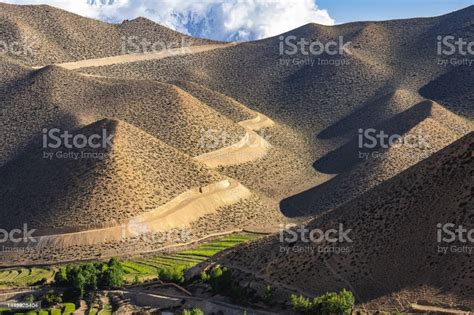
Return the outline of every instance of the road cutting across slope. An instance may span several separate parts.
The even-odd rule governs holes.
[[[203,216],[213,212],[222,207],[234,204],[249,197],[251,193],[246,187],[231,178],[223,180],[204,187],[196,187],[181,194],[165,204],[153,210],[141,214],[120,224],[73,232],[41,235],[35,237],[35,242],[28,245],[37,248],[78,246],[91,245],[106,242],[117,241],[150,233],[164,232],[174,228],[182,228]],[[246,129],[246,134],[242,140],[235,144],[195,158],[213,168],[219,165],[232,165],[251,161],[264,155],[271,146],[267,141],[253,131],[274,125],[273,121],[258,112],[255,118],[239,122],[242,127]]]
[[[415,304],[411,304],[411,308],[413,311],[425,313],[448,314],[471,314],[469,313],[471,312],[462,310],[450,308],[434,306],[426,305],[422,305],[414,303]]]
[[[245,128],[253,131],[271,127],[275,124],[271,119],[264,115],[256,112],[257,116],[254,118],[246,120],[239,122],[239,126],[240,125]]]
[[[55,65],[66,69],[73,70],[83,68],[104,66],[127,63],[152,60],[162,59],[167,57],[198,53],[227,47],[236,45],[236,43],[228,43],[224,44],[216,44],[193,46],[169,49],[160,51],[147,53],[127,54],[102,58],[88,59],[70,62],[55,64]],[[42,66],[35,66],[36,69],[44,67]]]
[[[76,245],[90,245],[110,241],[118,241],[126,238],[135,237],[149,233],[163,232],[175,228],[180,228],[189,224],[199,218],[216,210],[221,207],[231,205],[249,197],[251,193],[247,188],[235,180],[229,178],[204,187],[191,189],[179,195],[169,202],[155,209],[137,216],[121,224],[115,226],[98,229],[94,229],[71,233],[37,236],[31,245],[36,248],[53,247],[64,247]]]
[[[255,112],[256,117],[248,120],[240,121],[239,125],[246,129],[246,133],[242,139],[236,143],[218,150],[206,153],[195,157],[195,159],[205,164],[211,168],[215,168],[219,166],[228,166],[241,164],[256,160],[264,156],[271,146],[268,142],[254,131],[273,126],[274,122],[263,114]],[[67,69],[72,70],[90,67],[95,67],[151,60],[155,60],[173,56],[199,53],[211,50],[224,48],[238,44],[236,43],[227,43],[225,44],[215,44],[185,47],[165,50],[151,53],[131,54],[84,60],[62,63],[55,65]],[[103,76],[84,74],[85,76],[102,78]],[[32,68],[43,68],[40,66]]]
[[[273,126],[274,122],[263,114],[257,113],[257,117],[237,123],[246,130],[244,137],[238,142],[229,146],[194,157],[196,160],[203,163],[210,168],[215,168],[219,166],[228,166],[241,164],[253,161],[265,156],[268,150],[272,147],[271,144],[254,131]]]

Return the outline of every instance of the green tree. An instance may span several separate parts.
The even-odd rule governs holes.
[[[330,292],[316,298],[314,302],[315,306],[320,314],[326,315],[333,314],[351,314],[352,308],[355,302],[355,297],[354,299],[353,293],[344,289],[339,292],[340,293]]]
[[[204,271],[200,273],[200,280],[205,283],[206,281],[207,283],[210,279],[210,276],[205,272]]]
[[[107,264],[108,267],[117,267],[122,268],[122,266],[120,262],[117,257],[112,257]]]
[[[64,285],[66,285],[68,281],[66,268],[60,268],[55,274],[54,279],[54,283],[59,286]]]
[[[74,267],[76,268],[71,269],[69,274],[68,277],[68,281],[74,294],[75,294],[80,298],[82,299],[85,293],[86,283],[86,279],[82,273],[81,269],[78,267]]]
[[[313,310],[314,306],[313,302],[309,299],[301,295],[297,295],[293,294],[290,297],[290,302],[292,306],[294,311],[300,313],[304,314],[308,314]]]
[[[86,264],[82,265],[81,264],[80,271],[85,280],[85,289],[90,290],[96,290],[98,287],[98,276],[100,272],[97,267],[97,266],[91,263]]]
[[[183,310],[183,311],[182,315],[204,315],[204,313],[201,309],[195,308],[191,310],[184,309],[186,310]]]
[[[46,307],[47,306],[51,306],[56,305],[60,303],[62,303],[62,299],[60,295],[54,290],[51,290],[49,291],[43,295],[42,300]]]
[[[230,270],[226,267],[221,268],[219,265],[211,270],[209,282],[213,291],[217,293],[228,293],[231,291],[232,285],[232,275]]]
[[[159,271],[159,276],[160,280],[167,282],[171,282],[175,283],[180,284],[184,282],[184,271],[182,268],[176,267],[172,267],[168,268],[164,268]]]
[[[102,288],[107,289],[116,288],[122,286],[123,282],[123,275],[119,269],[115,267],[110,267],[102,274],[102,278],[101,285],[102,283]]]
[[[342,315],[351,314],[352,308],[355,302],[355,299],[351,291],[343,289],[339,293],[333,292],[329,292],[320,296],[316,297],[312,300],[301,295],[290,295],[290,301],[294,310],[302,314],[319,314],[323,315],[340,314]]]
[[[123,276],[124,278],[124,272],[121,264],[116,258],[112,258],[107,265],[107,269],[102,272],[101,283],[103,288],[108,289],[120,287],[123,285],[124,281]]]

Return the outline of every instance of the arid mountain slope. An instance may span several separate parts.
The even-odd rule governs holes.
[[[466,251],[466,247],[473,247],[472,243],[463,243],[460,238],[452,242],[438,242],[439,224],[452,224],[469,229],[474,228],[474,206],[472,177],[474,173],[472,158],[474,147],[474,133],[470,133],[446,148],[348,203],[311,221],[305,228],[326,231],[333,228],[338,230],[341,223],[351,241],[332,243],[326,240],[319,243],[303,242],[301,238],[293,242],[280,241],[278,236],[269,237],[238,249],[226,256],[223,261],[238,268],[249,270],[268,280],[295,287],[308,294],[315,295],[341,288],[351,289],[356,295],[359,303],[367,303],[374,299],[385,302],[384,308],[405,307],[420,300],[441,301],[448,296],[455,302],[474,308],[473,297],[474,256]],[[349,248],[346,253],[322,252],[324,248]],[[439,247],[448,247],[448,253],[440,252]],[[435,291],[437,296],[428,296]],[[280,249],[287,248],[289,253]]]
[[[56,127],[67,128],[77,127],[104,117],[122,120],[128,122],[191,156],[202,154],[239,141],[245,135],[245,130],[239,125],[179,88],[169,84],[151,81],[129,80],[119,80],[87,77],[52,65],[26,74],[23,78],[2,86],[0,95],[5,123],[0,126],[0,131],[3,136],[0,163],[8,159],[25,145],[29,139],[39,134],[42,128]],[[228,134],[226,141],[213,141],[212,146],[202,142],[207,130],[212,130],[215,138],[220,140],[221,134]]]
[[[31,143],[26,151],[0,168],[0,182],[1,216],[11,218],[1,224],[3,228],[21,227],[24,222],[28,222],[29,227],[38,229],[75,227],[84,229],[104,225],[113,222],[117,223],[136,215],[156,208],[188,189],[207,185],[218,181],[221,177],[189,157],[152,136],[133,126],[121,121],[104,119],[68,133],[75,135],[90,137],[96,135],[101,138],[93,142],[100,144],[100,148],[68,148],[65,143],[57,148],[50,148],[56,144],[54,137],[47,141],[45,146],[44,140]],[[110,137],[110,143],[102,141]],[[73,143],[71,138],[69,145]]]
[[[33,55],[9,54],[0,56],[0,111],[0,214],[16,217],[6,227],[18,226],[26,221],[40,228],[76,229],[112,223],[150,211],[187,189],[200,193],[200,187],[228,175],[253,192],[247,198],[215,211],[190,224],[195,237],[248,226],[271,228],[287,220],[310,222],[310,227],[330,228],[342,222],[354,231],[352,250],[346,255],[301,253],[296,255],[279,252],[278,241],[271,237],[230,255],[236,265],[313,295],[348,286],[362,303],[373,301],[404,291],[417,298],[420,285],[434,291],[443,287],[463,302],[472,291],[472,260],[464,255],[449,258],[430,250],[438,221],[452,219],[471,225],[472,157],[465,152],[472,151],[471,68],[440,63],[437,48],[439,36],[451,35],[473,41],[474,6],[440,17],[376,22],[360,22],[334,26],[309,24],[275,37],[167,58],[69,70],[53,65],[35,69],[27,67],[123,54],[123,37],[170,45],[184,36],[142,18],[114,25],[85,18],[46,6],[16,6],[0,4],[0,40],[31,44]],[[42,143],[42,129],[57,128],[89,134],[102,126],[117,136],[104,159],[78,161],[67,159],[44,161]],[[150,240],[115,240],[103,245],[63,250],[48,248],[27,256],[14,253],[0,258],[1,263],[43,261],[100,255],[104,249],[111,253],[156,249],[164,244]],[[213,160],[214,172],[195,160],[242,140],[250,129],[265,141],[265,150],[234,150],[235,156],[223,155],[223,160],[246,162],[223,167]],[[335,55],[328,52],[308,56],[301,51],[294,54],[282,51],[285,39],[334,42],[340,47],[348,46]],[[360,133],[371,128],[389,135],[400,134],[405,139],[415,137],[415,146],[401,145],[360,149]],[[196,46],[210,41],[194,40]],[[248,128],[263,121],[263,127]],[[449,269],[438,278],[441,268]],[[462,58],[459,53],[449,57]]]
[[[245,120],[255,118],[256,114],[244,105],[231,98],[217,92],[213,91],[193,82],[181,81],[173,81],[169,83],[177,86],[191,94],[202,102],[210,106],[220,113],[231,119],[235,122],[239,122]]]
[[[370,127],[372,131],[366,137],[361,133],[351,139],[343,145],[325,155],[314,163],[315,168],[325,173],[337,174],[337,176],[322,184],[281,201],[280,207],[284,214],[291,217],[319,214],[348,202],[355,197],[430,156],[474,129],[471,122],[452,113],[440,105],[430,101],[424,101],[376,125]],[[390,145],[387,137],[384,141],[378,140],[374,137],[383,133],[387,135],[400,135],[400,139]],[[375,139],[374,147],[365,147],[373,144]]]
[[[54,63],[140,52],[193,45],[211,43],[212,41],[192,38],[186,35],[176,32],[144,18],[139,18],[119,24],[111,24],[87,18],[46,5],[39,6],[25,5],[20,6],[0,3],[0,39],[8,44],[19,43],[13,49],[9,51],[8,55],[29,65],[46,65]]]
[[[457,113],[470,118],[474,117],[474,108],[472,105],[474,102],[474,90],[472,87],[472,82],[474,82],[474,71],[471,69],[474,64],[474,58],[472,58],[473,64],[471,67],[465,67],[453,69],[425,85],[420,90],[421,95],[432,99],[443,104],[448,108]]]
[[[297,142],[306,144],[305,151],[299,146],[290,146],[292,153],[301,156],[309,151],[317,171],[332,174],[342,174],[353,179],[365,174],[360,181],[349,180],[325,190],[319,208],[327,210],[352,198],[425,158],[470,131],[474,127],[457,127],[469,125],[469,121],[456,120],[453,126],[440,120],[436,123],[428,119],[426,126],[416,131],[425,132],[437,142],[433,144],[433,149],[422,155],[402,151],[395,155],[388,154],[367,164],[359,164],[358,169],[353,171],[354,165],[362,161],[352,154],[345,168],[322,165],[324,160],[334,164],[332,157],[346,159],[347,148],[352,148],[358,136],[358,130],[375,127],[387,133],[397,131],[404,135],[425,118],[418,117],[420,110],[417,104],[424,100],[424,96],[432,97],[453,112],[468,115],[471,81],[450,85],[448,79],[444,79],[444,88],[436,88],[445,76],[456,78],[469,78],[470,70],[466,65],[441,64],[438,59],[447,60],[447,56],[437,54],[438,36],[454,35],[469,40],[472,36],[472,26],[474,22],[474,5],[461,10],[440,17],[376,22],[360,22],[334,26],[325,26],[309,24],[275,37],[193,55],[175,57],[168,59],[83,69],[79,70],[87,73],[126,78],[146,78],[156,80],[187,80],[224,94],[290,128],[300,135]],[[301,51],[294,54],[281,52],[281,46],[285,47],[281,37],[299,40],[327,42],[333,40],[340,46],[348,42],[348,52],[332,55],[325,52],[319,55],[304,55]],[[418,92],[433,84],[432,94]],[[332,198],[341,195],[343,190],[349,191],[345,198]],[[408,118],[413,124],[403,121],[412,112],[414,117]],[[448,57],[462,59],[460,52]],[[456,131],[444,134],[445,127]],[[386,122],[390,127],[385,130]],[[296,186],[293,181],[289,186]],[[338,158],[337,163],[343,166]],[[306,208],[313,206],[307,203]]]
[[[349,42],[348,52],[333,56],[325,53],[320,55],[286,54],[280,52],[281,41],[279,36],[191,56],[182,56],[167,60],[159,60],[140,63],[88,69],[88,72],[106,75],[126,77],[143,77],[161,80],[188,80],[198,83],[229,96],[270,117],[284,121],[303,130],[311,137],[363,106],[368,101],[403,88],[414,93],[424,85],[455,67],[437,65],[437,37],[454,33],[469,38],[473,21],[474,5],[465,9],[441,17],[377,22],[362,22],[345,24],[332,27],[309,24],[281,35],[285,37],[294,36],[295,39],[318,40],[324,43],[330,40]]]

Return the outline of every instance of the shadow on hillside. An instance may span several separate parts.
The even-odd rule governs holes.
[[[423,97],[431,99],[441,104],[448,109],[456,113],[469,117],[474,117],[474,108],[472,104],[474,101],[474,90],[473,86],[474,78],[474,70],[466,66],[464,67],[457,67],[442,75],[421,88],[419,92]]]
[[[328,171],[328,173],[337,173],[338,175],[326,182],[296,195],[283,199],[280,203],[280,210],[287,217],[292,218],[311,215],[317,215],[334,208],[363,193],[378,183],[376,179],[370,178],[383,160],[371,157],[373,152],[382,157],[391,148],[378,146],[372,149],[359,150],[357,136],[343,146],[336,150],[331,152],[316,162],[315,169]],[[432,105],[432,101],[424,101],[403,112],[377,126],[376,130],[382,130],[386,133],[391,134],[395,133],[403,135],[426,118],[430,116]],[[369,154],[369,158],[359,158],[359,151],[365,154]]]
[[[110,146],[95,148],[88,147],[82,148],[66,148],[63,142],[59,148],[44,147],[43,136],[38,135],[12,159],[0,168],[0,214],[2,218],[9,218],[2,223],[2,228],[21,228],[26,221],[30,228],[38,229],[36,236],[41,234],[40,228],[51,228],[48,224],[65,216],[64,209],[71,211],[81,206],[86,206],[89,189],[93,187],[101,166],[105,163],[103,159],[90,157],[84,157],[83,153],[90,155],[94,154],[104,156],[111,150]],[[102,120],[78,129],[73,129],[69,134],[92,135],[102,135],[102,129],[106,129],[107,135],[114,134],[116,126],[114,121]],[[56,125],[43,127],[49,130],[53,128],[60,128]],[[70,130],[74,127],[66,128],[62,130]],[[51,140],[51,144],[55,144],[55,140]]]
[[[324,140],[342,136],[349,134],[355,134],[359,128],[365,129],[376,126],[380,122],[390,118],[395,114],[390,107],[390,102],[398,91],[394,91],[383,96],[375,100],[372,100],[362,105],[359,109],[320,132],[317,136],[318,139]]]
[[[383,147],[381,142],[374,137],[382,132],[386,135],[402,135],[411,129],[429,116],[431,112],[432,105],[432,101],[424,101],[415,105],[409,109],[373,127],[369,135],[372,138],[370,139],[358,131],[353,131],[352,137],[348,142],[337,149],[330,152],[315,162],[313,166],[317,171],[330,174],[336,174],[350,171],[357,165],[365,160],[365,156],[370,156],[373,152],[380,151]],[[371,129],[363,129],[364,132]],[[388,143],[386,138],[384,144]]]

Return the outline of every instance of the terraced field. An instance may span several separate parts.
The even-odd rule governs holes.
[[[245,234],[230,235],[199,246],[193,249],[186,250],[171,254],[161,254],[157,256],[127,260],[123,262],[123,266],[126,273],[125,280],[131,282],[137,277],[141,280],[149,279],[156,277],[160,269],[172,267],[185,268],[193,266],[201,262],[223,250],[247,241],[256,239],[257,235]],[[6,270],[0,271],[0,287],[22,287],[34,285],[43,279],[49,281],[53,280],[56,270],[41,268],[20,268],[22,269]]]
[[[76,310],[74,303],[64,303],[59,307],[49,308],[47,309],[33,310],[26,312],[13,312],[12,310],[4,308],[5,309],[0,309],[0,315],[12,315],[10,314],[17,315],[72,315]]]
[[[131,282],[137,277],[141,280],[153,278],[157,276],[159,270],[166,268],[188,268],[196,265],[219,252],[247,241],[256,239],[258,236],[247,234],[243,234],[241,235],[232,235],[204,244],[193,249],[186,250],[172,254],[165,254],[153,257],[135,259],[124,261],[122,264],[126,273],[125,279]]]
[[[54,275],[54,271],[52,270],[40,268],[21,268],[23,269],[10,270],[6,270],[0,271],[0,287],[5,286],[14,286],[18,287],[29,286],[39,282],[43,279],[45,279],[48,281],[52,280]]]

